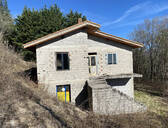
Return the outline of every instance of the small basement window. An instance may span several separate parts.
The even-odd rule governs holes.
[[[108,54],[108,62],[109,66],[111,64],[117,64],[117,58],[116,53],[112,54]]]
[[[56,53],[56,66],[57,70],[69,70],[69,57],[67,52],[63,53],[65,52],[60,52],[62,53]]]

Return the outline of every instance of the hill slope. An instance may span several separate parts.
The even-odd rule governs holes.
[[[49,96],[39,88],[37,88],[37,85],[31,81],[24,75],[24,71],[31,68],[35,63],[26,62],[22,60],[20,56],[15,53],[11,50],[10,50],[1,43],[0,44],[0,100],[0,127],[11,127],[9,126],[17,127],[15,126],[22,127],[49,127],[47,128],[56,127],[93,127],[93,126],[97,127],[101,127],[105,125],[103,119],[96,116],[90,113],[82,111],[78,108],[70,104],[63,103],[56,100],[56,99]],[[114,125],[110,121],[110,126]],[[109,125],[109,123],[105,124]]]
[[[56,127],[54,128],[61,127],[59,128],[66,127],[88,128],[91,127],[100,128],[104,127],[111,128],[118,128],[122,127],[127,128],[139,128],[144,127],[142,128],[155,127],[166,127],[165,120],[160,120],[156,113],[150,112],[139,114],[126,115],[106,116],[93,114],[92,112],[83,111],[73,105],[57,101],[55,97],[51,97],[47,95],[47,93],[42,90],[33,82],[26,77],[23,72],[29,69],[35,65],[34,63],[26,62],[22,60],[20,56],[15,53],[11,50],[10,50],[1,43],[0,44],[0,127],[4,128],[9,127],[15,127],[24,128],[28,127],[33,128],[49,128]],[[140,93],[138,93],[137,97],[142,100]],[[143,93],[143,96],[148,94]],[[150,122],[147,120],[151,119]]]

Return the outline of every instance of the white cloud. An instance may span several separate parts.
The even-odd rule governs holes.
[[[166,10],[168,10],[168,3],[155,4],[151,3],[148,7],[144,8],[144,11],[147,12],[145,13],[149,15],[156,14],[162,12]]]
[[[141,19],[137,19],[140,18],[142,19],[143,17],[152,15],[162,12],[166,10],[168,10],[168,2],[167,4],[165,3],[161,3],[159,4],[153,3],[149,1],[146,2],[142,3],[141,3],[134,6],[125,11],[123,15],[117,19],[113,21],[107,22],[105,22],[102,26],[106,27],[112,25],[112,24],[116,24],[121,22],[125,20],[132,22],[137,22]],[[128,24],[130,24],[129,22]],[[138,21],[135,21],[136,20]]]
[[[128,26],[133,26],[138,24],[143,23],[144,20],[134,20],[136,21],[132,21],[121,24],[109,27],[110,29],[114,29],[123,27]]]

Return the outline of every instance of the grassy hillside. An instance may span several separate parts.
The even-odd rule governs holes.
[[[145,104],[148,108],[148,114],[153,115],[149,119],[151,123],[152,124],[156,127],[168,128],[168,97],[167,90],[164,90],[164,93],[160,86],[163,86],[160,84],[154,84],[148,83],[144,84],[140,83],[142,84],[136,84],[135,89],[135,99]],[[164,94],[165,93],[167,94]]]
[[[165,98],[153,95],[146,92],[140,91],[136,91],[136,98],[144,103],[149,107],[149,111],[145,113],[139,114],[118,115],[114,116],[105,116],[97,115],[87,111],[83,111],[71,104],[67,104],[62,102],[57,101],[55,97],[50,97],[33,82],[26,76],[25,77],[24,71],[29,69],[35,65],[32,61],[32,63],[23,61],[22,58],[11,50],[10,50],[1,43],[0,44],[0,127],[4,128],[8,127],[31,128],[55,128],[59,127],[88,128],[122,128],[156,128],[162,127],[165,128],[168,126],[166,118],[168,114],[168,103]],[[152,104],[157,101],[158,104]]]
[[[82,111],[78,108],[73,105],[64,103],[57,101],[55,97],[48,96],[46,92],[44,92],[34,83],[25,76],[23,72],[29,69],[35,65],[34,63],[26,62],[22,60],[22,58],[11,50],[10,50],[1,43],[0,44],[0,102],[0,127],[4,127],[4,128],[12,126],[14,127],[18,126],[20,128],[30,127],[34,128],[41,127],[45,127],[49,128],[56,127],[98,127],[109,126],[113,127],[114,123],[109,121],[108,123],[107,118],[101,118],[100,116],[90,113]]]

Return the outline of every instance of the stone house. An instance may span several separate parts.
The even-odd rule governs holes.
[[[69,27],[38,39],[24,44],[24,48],[29,49],[36,49],[37,67],[37,76],[39,85],[43,85],[45,89],[52,95],[56,96],[60,100],[73,103],[77,105],[88,107],[92,110],[97,113],[103,114],[122,113],[129,113],[136,112],[144,110],[144,106],[134,100],[134,77],[141,77],[141,75],[135,74],[133,72],[133,49],[143,47],[143,44],[122,38],[105,33],[100,31],[100,25],[89,21],[81,21],[81,19],[78,19],[78,24]]]

